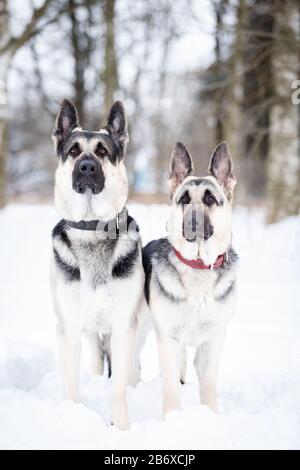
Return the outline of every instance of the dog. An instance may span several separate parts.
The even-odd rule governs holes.
[[[186,347],[195,347],[195,357],[194,362],[199,382],[201,403],[209,406],[212,410],[217,411],[217,395],[216,390],[218,365],[224,341],[226,327],[233,314],[235,306],[236,272],[238,257],[231,244],[232,236],[232,200],[236,179],[233,172],[233,165],[228,146],[225,142],[218,145],[211,158],[207,175],[203,177],[193,176],[193,163],[190,155],[182,143],[177,142],[172,153],[170,171],[168,182],[172,201],[170,218],[168,222],[168,237],[152,241],[143,249],[143,264],[145,272],[145,294],[156,333],[163,386],[163,414],[180,409],[180,381],[184,384],[186,364]]]
[[[126,208],[128,185],[124,160],[128,138],[127,123],[122,102],[116,101],[111,108],[105,127],[97,131],[89,132],[80,127],[76,107],[69,101],[64,99],[57,117],[53,137],[58,163],[55,176],[55,206],[62,219],[52,231],[53,249],[51,279],[54,306],[57,318],[57,332],[60,361],[63,369],[66,397],[78,402],[79,373],[81,342],[82,334],[87,337],[91,345],[93,371],[100,374],[103,370],[103,350],[99,334],[103,335],[105,341],[110,338],[112,361],[112,423],[121,429],[129,429],[126,399],[126,393],[139,306],[143,297],[144,275],[141,252],[141,242],[136,223],[128,214]]]

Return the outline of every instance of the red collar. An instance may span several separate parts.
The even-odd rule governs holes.
[[[196,259],[190,260],[183,257],[180,252],[179,252],[173,247],[174,252],[178,259],[186,265],[195,269],[213,269],[221,267],[226,260],[227,260],[227,256],[226,253],[219,255],[214,264],[214,265],[205,265],[202,259]]]

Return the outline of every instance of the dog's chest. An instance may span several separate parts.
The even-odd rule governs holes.
[[[90,331],[100,331],[105,334],[110,332],[111,323],[110,314],[113,308],[113,303],[112,280],[111,275],[115,252],[116,250],[117,240],[99,240],[97,234],[89,233],[85,238],[78,240],[75,237],[72,241],[72,249],[73,249],[79,264],[81,277],[79,289],[80,289],[80,302],[85,328]]]
[[[101,333],[106,334],[110,333],[111,329],[112,312],[114,309],[114,297],[109,284],[104,284],[99,286],[95,289],[88,284],[83,282],[80,287],[80,300],[81,310],[83,317],[83,323],[85,328],[89,331],[101,331]]]
[[[230,301],[226,303],[222,303],[217,300],[217,295],[218,289],[225,289],[228,281],[224,279],[219,287],[216,278],[216,273],[205,270],[201,271],[192,271],[188,270],[181,278],[186,294],[186,299],[176,306],[176,319],[172,327],[172,334],[178,338],[183,343],[187,345],[196,346],[210,337],[219,328],[226,324],[230,319],[232,312],[232,306]]]
[[[76,255],[80,268],[81,278],[82,282],[86,283],[95,289],[97,287],[107,282],[111,272],[114,253],[116,246],[117,240],[106,240],[100,241],[97,239],[97,235],[95,235],[80,241],[75,240],[72,244],[72,247]]]

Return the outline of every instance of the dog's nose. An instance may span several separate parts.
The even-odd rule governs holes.
[[[81,161],[79,165],[79,172],[83,175],[88,176],[94,174],[96,171],[96,163],[92,160],[85,159]]]

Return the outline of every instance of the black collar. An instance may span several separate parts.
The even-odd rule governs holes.
[[[128,228],[128,225],[132,219],[131,217],[128,217],[128,212],[125,206],[123,209],[115,218],[108,221],[104,221],[99,219],[97,220],[86,221],[82,220],[78,222],[71,221],[67,221],[68,226],[74,228],[82,230],[93,231],[100,231],[107,232],[108,230],[115,229],[118,233],[123,230]]]

